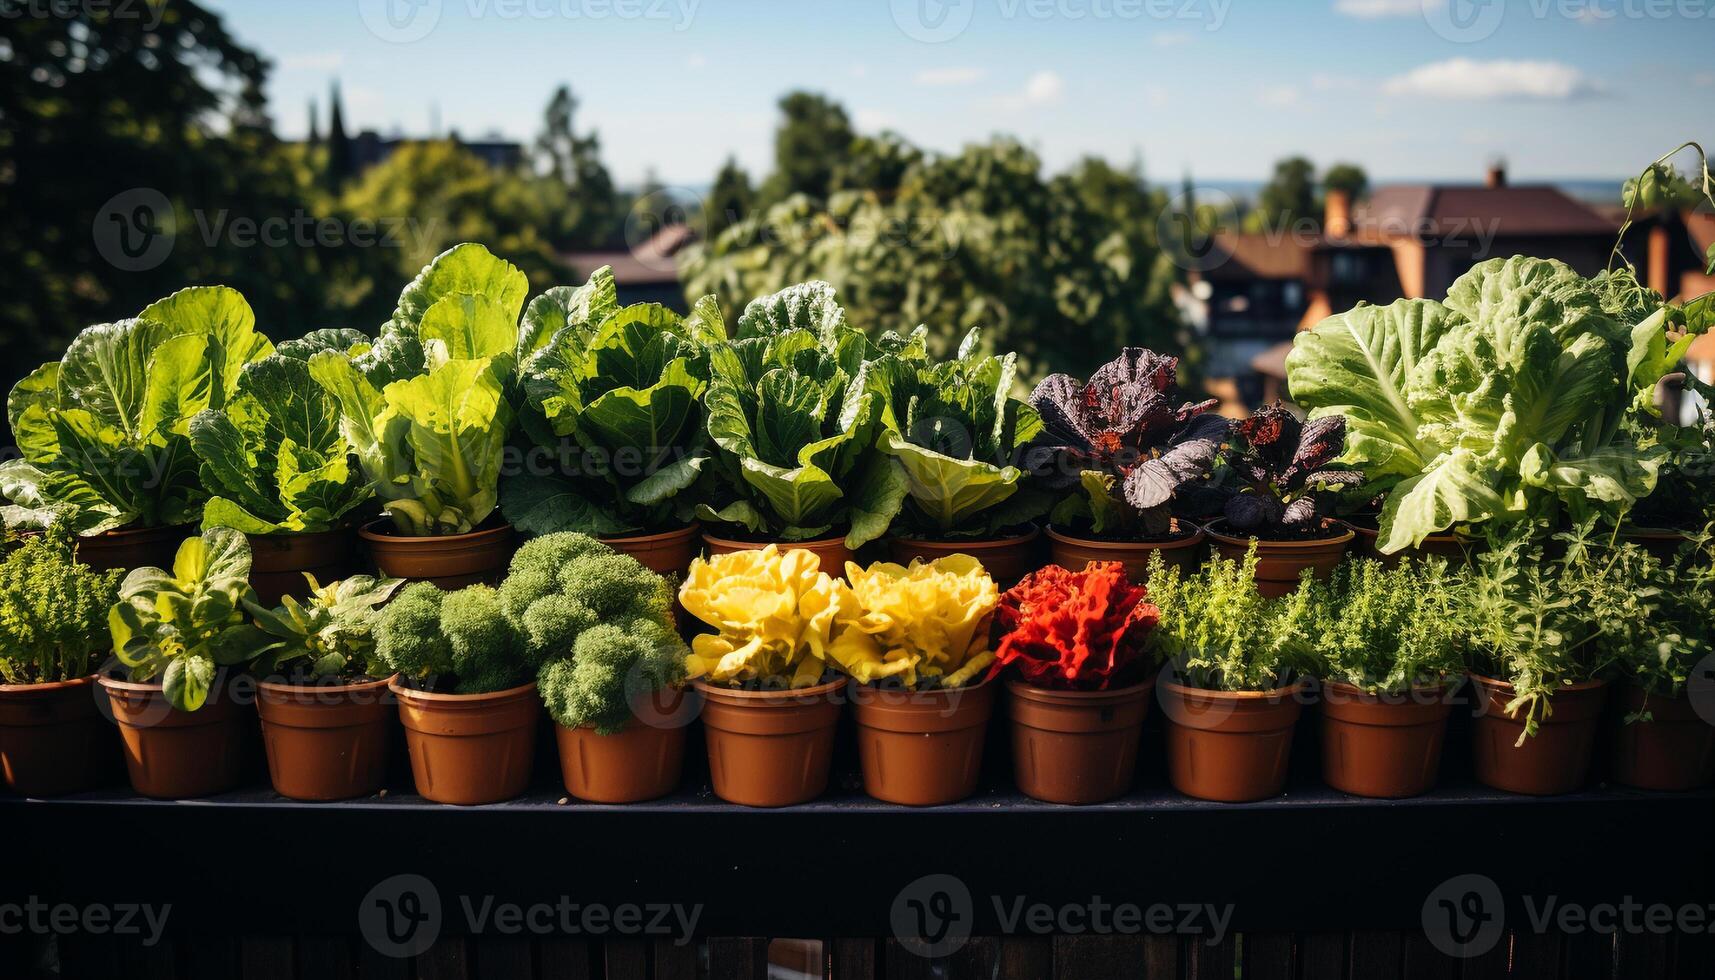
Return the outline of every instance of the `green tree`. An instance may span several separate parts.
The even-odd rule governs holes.
[[[841,105],[819,94],[794,90],[778,102],[783,118],[775,134],[775,173],[764,187],[763,197],[769,204],[800,193],[816,198],[826,198],[835,168],[846,155],[854,136],[848,116]]]
[[[749,215],[754,205],[755,196],[748,173],[738,164],[735,158],[729,157],[718,172],[703,209],[704,237],[711,239],[717,237],[728,227]]]
[[[575,127],[575,117],[579,103],[568,86],[562,85],[556,89],[545,111],[544,129],[537,139],[536,149],[548,172],[567,189],[566,211],[552,226],[551,236],[558,247],[565,249],[600,247],[617,240],[623,218],[623,204],[610,175],[600,158],[600,141],[598,133],[579,134]]]
[[[863,190],[891,196],[897,192],[908,171],[922,160],[922,152],[896,133],[884,132],[876,136],[858,136],[851,141],[848,152],[836,163],[830,181],[830,190]]]
[[[1276,162],[1272,177],[1260,191],[1256,207],[1247,218],[1247,227],[1253,230],[1280,230],[1300,219],[1314,222],[1318,220],[1314,166],[1308,159],[1295,156]]]
[[[1368,187],[1368,178],[1363,168],[1355,164],[1345,163],[1337,163],[1329,167],[1321,180],[1324,190],[1342,190],[1348,193],[1353,201],[1363,197]]]

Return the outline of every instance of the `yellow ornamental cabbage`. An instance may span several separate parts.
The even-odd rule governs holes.
[[[680,592],[680,601],[689,613],[719,631],[715,635],[695,636],[687,663],[688,677],[738,685],[750,681],[783,682],[794,688],[815,685],[829,665],[829,652],[839,635],[854,623],[860,611],[849,586],[821,571],[815,554],[798,548],[781,551],[772,544],[761,550],[742,551],[694,561]]]
[[[989,644],[991,619],[999,599],[998,587],[977,559],[959,553],[927,563],[915,559],[909,567],[881,561],[865,569],[848,562],[846,575],[862,613],[854,625],[837,638],[830,653],[844,671],[864,684],[892,676],[909,686],[932,680],[942,687],[958,687],[970,682],[995,659]]]

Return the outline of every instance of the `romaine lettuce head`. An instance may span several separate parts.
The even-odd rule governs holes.
[[[884,354],[870,363],[865,381],[879,396],[882,450],[900,461],[906,471],[908,498],[900,519],[911,532],[941,537],[991,536],[1044,515],[1053,501],[1044,489],[1030,486],[1021,460],[1023,449],[1041,430],[1041,420],[1035,409],[1010,393],[1016,376],[1016,355],[984,356],[979,353],[980,332],[969,331],[953,360],[936,364],[927,353],[927,329],[921,326],[908,337],[889,334],[879,342]]]
[[[553,288],[529,304],[518,348],[531,351],[520,373],[536,446],[527,454],[523,473],[509,474],[501,489],[503,512],[516,527],[534,534],[574,531],[603,535],[662,529],[689,520],[694,506],[685,491],[698,481],[711,452],[702,400],[710,375],[705,343],[723,341],[727,333],[711,296],[685,319],[655,303],[618,307],[611,269],[602,266],[583,286]]]
[[[499,477],[507,439],[515,417],[507,396],[521,330],[518,324],[528,286],[524,273],[479,245],[466,243],[441,254],[403,291],[396,311],[373,344],[358,343],[309,355],[309,374],[340,406],[339,428],[384,509],[402,533],[421,536],[470,532],[488,518],[497,506]]]
[[[1654,488],[1660,452],[1640,449],[1621,435],[1620,422],[1640,389],[1653,387],[1667,363],[1633,354],[1654,344],[1650,327],[1628,325],[1604,309],[1602,290],[1561,262],[1515,256],[1480,263],[1452,284],[1445,302],[1402,300],[1385,307],[1363,306],[1331,317],[1297,338],[1287,362],[1290,396],[1316,418],[1340,413],[1347,417],[1348,447],[1340,461],[1361,468],[1373,487],[1388,491],[1381,521],[1381,548],[1392,553],[1452,527],[1525,520],[1555,520],[1563,509],[1578,520],[1591,513],[1620,514]]]
[[[715,446],[718,507],[704,502],[697,510],[703,519],[789,540],[809,540],[845,525],[847,546],[855,548],[884,534],[903,504],[908,482],[902,465],[875,447],[880,425],[880,395],[868,385],[872,348],[863,334],[847,325],[829,284],[811,281],[750,302],[740,320],[736,339],[711,346],[707,428]]]
[[[201,485],[189,434],[190,420],[203,409],[221,410],[233,394],[246,365],[271,353],[272,344],[255,330],[255,316],[241,294],[227,287],[192,287],[152,304],[135,319],[91,326],[75,337],[61,361],[43,365],[16,385],[7,400],[9,417],[22,457],[0,465],[0,489],[11,502],[5,513],[8,525],[44,526],[60,514],[82,535],[134,525],[148,527],[194,522],[200,518],[207,492]]]

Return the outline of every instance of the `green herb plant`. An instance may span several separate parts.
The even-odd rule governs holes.
[[[35,684],[67,681],[88,676],[99,658],[104,658],[112,643],[106,628],[106,616],[115,599],[122,571],[97,572],[75,560],[75,536],[64,522],[54,524],[46,533],[28,538],[7,553],[0,565],[0,680],[7,684]]]
[[[1169,660],[1184,684],[1198,688],[1221,691],[1269,691],[1288,685],[1305,664],[1304,623],[1308,617],[1308,592],[1302,589],[1278,600],[1267,600],[1256,588],[1257,545],[1253,542],[1245,558],[1239,562],[1212,555],[1197,571],[1187,574],[1152,552],[1147,579],[1150,602],[1160,608],[1160,620],[1150,639],[1159,658]]]
[[[380,666],[375,654],[374,628],[384,603],[404,584],[403,580],[356,575],[323,586],[306,572],[312,592],[304,602],[287,594],[278,607],[270,609],[248,598],[243,604],[259,628],[278,643],[258,660],[253,669],[261,676],[285,675],[302,678],[380,677]]]
[[[273,649],[274,640],[244,617],[244,602],[255,598],[248,581],[252,557],[246,537],[237,530],[222,527],[210,529],[180,545],[171,571],[153,567],[133,569],[120,584],[118,601],[110,608],[108,620],[114,651],[134,682],[161,681],[168,703],[182,711],[195,711],[205,703],[219,669],[245,665]]]
[[[1298,625],[1321,680],[1342,682],[1370,694],[1405,695],[1413,688],[1439,686],[1463,672],[1463,584],[1442,559],[1403,560],[1391,568],[1376,560],[1350,557],[1338,565],[1327,582],[1311,579],[1300,586],[1304,594]]]

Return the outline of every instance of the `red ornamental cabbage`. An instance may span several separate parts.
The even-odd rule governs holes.
[[[1123,564],[1116,562],[1090,562],[1083,571],[1074,572],[1059,566],[1042,567],[1001,596],[997,619],[1006,632],[996,651],[997,670],[1009,666],[1031,685],[1056,689],[1099,690],[1136,680],[1132,667],[1142,662],[1147,634],[1158,622],[1160,609],[1146,601],[1147,588],[1130,583]]]

